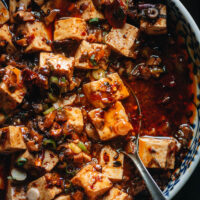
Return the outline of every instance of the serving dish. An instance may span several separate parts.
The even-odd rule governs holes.
[[[174,179],[170,181],[165,190],[164,189],[164,193],[167,199],[172,199],[181,189],[188,180],[195,169],[199,162],[200,156],[200,148],[199,150],[200,142],[200,128],[199,124],[200,104],[200,70],[200,32],[196,24],[191,16],[187,10],[179,0],[170,0],[166,2],[170,9],[169,10],[171,17],[177,22],[176,29],[177,33],[181,35],[186,49],[187,49],[190,58],[190,73],[194,75],[195,79],[194,80],[196,87],[196,93],[194,97],[194,104],[196,108],[195,116],[193,124],[194,134],[190,145],[190,149],[187,155],[183,161],[179,169],[176,170]]]
[[[76,2],[72,1],[57,0],[43,1],[9,1],[6,8],[0,4],[3,9],[8,13],[8,7],[10,13],[5,24],[0,27],[2,52],[1,56],[0,93],[2,97],[0,107],[0,151],[3,158],[11,164],[0,164],[0,168],[5,169],[9,165],[7,172],[0,171],[1,190],[9,200],[16,195],[23,195],[23,200],[72,198],[77,199],[115,199],[112,195],[116,193],[117,197],[122,195],[126,199],[148,199],[149,196],[144,183],[134,166],[120,152],[135,148],[134,143],[137,133],[140,133],[138,153],[142,161],[162,190],[167,199],[172,199],[187,181],[197,165],[199,160],[199,115],[200,87],[199,78],[200,52],[199,41],[200,33],[195,23],[187,11],[179,1],[170,0],[163,4],[159,1],[123,1],[119,0],[111,1],[80,0]],[[138,98],[139,105],[134,103],[133,96]],[[10,40],[4,39],[6,30]],[[15,142],[14,137],[19,137],[19,143]],[[19,100],[13,95],[19,93]],[[135,111],[141,107],[141,114]],[[11,159],[7,158],[8,153],[12,154]],[[92,177],[91,182],[88,178],[90,173]],[[134,96],[128,94],[133,90]],[[96,189],[95,184],[101,185]],[[140,120],[142,125],[140,130]]]

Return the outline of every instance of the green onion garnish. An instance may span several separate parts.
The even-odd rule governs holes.
[[[90,61],[93,66],[97,66],[97,61],[95,59],[95,55],[94,54],[90,57]]]
[[[21,157],[19,159],[18,157],[16,164],[18,165],[16,166],[22,167],[20,166],[24,166],[24,165],[28,160],[25,158]]]
[[[50,108],[44,111],[43,114],[46,115],[54,111],[56,109],[54,107],[50,107]]]
[[[53,76],[50,77],[50,82],[55,84],[59,84],[59,81],[57,77]]]
[[[89,20],[90,25],[91,24],[94,24],[99,22],[99,18],[93,18]]]
[[[48,93],[48,96],[51,101],[56,102],[57,100],[57,99],[52,93]]]
[[[83,142],[79,141],[79,143],[77,144],[79,148],[83,151],[87,153],[89,153],[88,149],[87,148]]]
[[[49,146],[53,149],[56,149],[56,142],[52,139],[44,139],[43,142],[44,147],[45,146]]]

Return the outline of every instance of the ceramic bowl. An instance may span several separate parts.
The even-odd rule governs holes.
[[[199,122],[200,116],[200,32],[196,24],[191,16],[187,10],[179,0],[168,0],[167,2],[168,8],[168,12],[171,18],[176,22],[177,22],[176,27],[176,31],[180,36],[182,40],[184,45],[188,52],[189,60],[190,76],[193,77],[193,82],[196,92],[194,92],[194,107],[195,105],[194,119],[192,122],[192,127],[194,130],[193,138],[190,144],[190,149],[185,158],[182,162],[181,166],[175,172],[167,186],[164,191],[164,193],[167,199],[172,199],[181,189],[190,177],[193,172],[198,164],[200,157],[200,126]]]

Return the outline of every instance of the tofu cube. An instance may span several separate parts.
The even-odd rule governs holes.
[[[6,199],[9,200],[27,200],[26,196],[25,187],[23,185],[19,185],[13,184],[13,181],[12,180],[8,180],[7,187]]]
[[[101,78],[100,80],[87,83],[83,85],[83,90],[87,98],[92,105],[97,108],[104,108],[111,104],[112,103],[117,102],[115,101],[124,99],[129,96],[129,93],[123,82],[117,73],[114,73],[109,75],[105,78]]]
[[[25,134],[27,130],[27,128],[23,127],[12,126],[8,126],[0,129],[0,152],[3,153],[10,153],[21,150],[25,150],[26,149],[26,145],[24,141],[23,134]]]
[[[55,23],[54,40],[58,41],[63,40],[70,39],[77,40],[81,40],[85,39],[87,35],[86,24],[85,20],[84,19],[72,17],[73,18],[69,18],[56,21]]]
[[[57,155],[53,152],[49,150],[45,150],[44,157],[42,161],[42,163],[41,168],[45,169],[46,172],[49,172],[55,167],[59,160]]]
[[[77,9],[82,11],[81,14],[81,18],[82,18],[87,21],[93,18],[104,19],[104,18],[103,14],[96,9],[94,5],[92,0],[79,0],[77,3]]]
[[[109,46],[115,51],[127,57],[136,58],[137,54],[135,51],[136,41],[139,35],[139,29],[137,28],[132,25],[126,23],[121,29],[117,28],[112,28],[110,32],[105,36],[105,43]]]
[[[46,51],[48,52],[52,50],[52,49],[48,41],[51,41],[51,35],[47,28],[43,22],[36,21],[33,23],[27,22],[27,23],[20,25],[17,32],[20,34],[24,35],[27,41],[28,45],[25,49],[25,53],[35,52],[40,51]]]
[[[1,0],[0,2],[0,23],[1,25],[5,23],[9,20],[9,12]]]
[[[104,111],[101,109],[96,109],[89,112],[88,114],[90,118],[98,133],[101,140],[108,140],[118,136],[123,136],[129,134],[127,133],[133,129],[133,128],[131,124],[128,120],[128,117],[122,104],[120,103],[122,102],[117,101],[117,102],[113,104],[114,105],[107,110],[108,111]]]
[[[35,156],[32,154],[27,150],[21,155],[17,158],[23,158],[27,160],[27,161],[23,166],[24,168],[28,170],[29,169],[36,168],[43,169],[47,172],[49,172],[55,167],[59,160],[58,161],[58,156],[53,152],[49,150],[45,150],[44,154],[42,158],[38,155]]]
[[[140,29],[146,33],[150,35],[155,35],[166,34],[167,32],[167,10],[166,5],[160,4],[158,4],[156,8],[159,10],[159,16],[154,22],[150,22],[150,21],[143,18],[141,18],[140,23]]]
[[[102,165],[102,173],[106,176],[111,180],[114,181],[118,181],[122,180],[123,176],[123,170],[124,156],[122,153],[118,153],[109,146],[105,146],[105,147],[101,149],[99,161],[99,164]]]
[[[76,107],[65,106],[63,109],[64,109],[67,117],[67,123],[66,121],[67,125],[64,127],[66,127],[70,130],[68,131],[72,130],[78,133],[81,133],[83,129],[84,125],[83,119],[83,115],[81,109]]]
[[[170,169],[174,169],[175,161],[176,144],[176,140],[173,138],[164,138],[144,137],[140,137],[139,142],[139,155],[144,165],[148,168],[157,168]]]
[[[6,24],[5,24],[1,27],[0,28],[0,46],[1,48],[5,48],[6,52],[10,54],[14,53],[16,49],[12,41],[12,35],[9,29],[9,26]]]
[[[76,52],[75,57],[75,67],[82,69],[96,69],[100,68],[107,69],[107,66],[108,58],[110,54],[110,50],[107,45],[94,43],[90,43],[84,40],[83,40],[80,45]]]
[[[7,66],[5,71],[5,75],[3,76],[2,81],[0,84],[0,91],[1,101],[0,108],[7,112],[11,111],[16,108],[16,106],[22,102],[24,97],[26,93],[26,90],[24,86],[23,85],[22,79],[22,75],[20,70],[16,68],[11,66]]]
[[[72,78],[73,74],[74,58],[70,57],[70,58],[65,57],[63,54],[58,54],[43,52],[41,52],[40,55],[40,59],[39,66],[40,68],[44,68],[48,67],[52,70],[54,74],[62,76],[66,76],[70,81]]]
[[[112,187],[112,184],[110,180],[104,175],[97,171],[93,165],[87,165],[78,172],[75,177],[71,178],[73,179],[71,180],[74,185],[79,185],[77,186],[83,187],[87,195],[90,199],[96,199],[97,197],[102,195]]]
[[[33,195],[37,196],[36,200],[50,200],[54,199],[54,197],[62,192],[62,190],[61,188],[56,186],[57,185],[51,185],[53,186],[49,187],[51,180],[48,179],[50,178],[54,179],[54,174],[52,174],[48,173],[36,180],[28,184],[28,186],[26,196],[29,197],[33,196]]]
[[[117,188],[115,187],[113,187],[109,192],[109,194],[102,199],[105,200],[130,200],[133,199],[129,197],[127,193],[123,192]]]

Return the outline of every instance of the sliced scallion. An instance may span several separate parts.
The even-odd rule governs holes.
[[[50,148],[55,149],[56,149],[56,142],[52,139],[44,139],[43,141],[43,145],[46,146],[50,146]]]
[[[53,107],[51,107],[49,108],[42,113],[45,115],[46,115],[54,111],[56,109]]]
[[[91,24],[95,24],[99,22],[99,18],[93,18],[89,20],[90,25]]]
[[[28,160],[25,158],[21,157],[19,159],[18,157],[16,164],[18,165],[16,166],[22,167],[20,166],[24,166],[24,165]]]
[[[79,141],[79,143],[77,144],[79,148],[83,151],[87,153],[89,153],[88,149],[87,148],[83,142]]]
[[[97,61],[95,59],[95,55],[94,54],[90,57],[90,61],[93,66],[97,66]]]
[[[59,82],[59,79],[57,77],[53,76],[50,77],[50,82],[56,84],[60,83]]]
[[[56,102],[57,100],[57,99],[52,93],[48,93],[48,96],[51,101]]]

